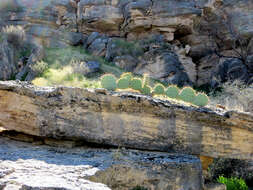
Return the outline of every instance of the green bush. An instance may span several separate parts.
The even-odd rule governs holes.
[[[163,85],[161,84],[156,84],[153,90],[153,93],[157,95],[161,95],[164,94],[165,89]]]
[[[106,89],[109,90],[115,90],[117,88],[117,84],[115,76],[111,74],[106,74],[102,76],[101,79],[101,86]]]
[[[176,98],[179,94],[179,88],[176,86],[170,86],[166,89],[165,93],[167,97],[168,96],[170,98]]]
[[[244,180],[240,178],[241,179],[230,177],[232,178],[227,178],[222,176],[218,176],[220,177],[216,180],[220,183],[222,183],[226,185],[227,189],[228,190],[248,190],[248,188]]]
[[[130,82],[128,79],[129,78],[120,78],[119,80],[118,78],[117,84],[117,88],[121,89],[125,89],[129,88]]]
[[[194,100],[196,95],[195,90],[190,87],[184,87],[181,91],[179,95],[179,98],[184,101],[186,102],[193,103]]]
[[[209,101],[209,99],[207,95],[203,93],[199,93],[195,98],[193,102],[193,104],[199,106],[199,107],[203,107],[207,105]]]
[[[142,87],[142,80],[138,78],[133,78],[130,82],[130,87],[135,90],[141,91]]]
[[[145,86],[141,89],[141,93],[145,95],[151,95],[151,87],[147,85],[143,85]]]

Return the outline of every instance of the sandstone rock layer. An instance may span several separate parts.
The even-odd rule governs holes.
[[[138,186],[157,190],[191,190],[189,189],[199,190],[203,190],[203,185],[201,173],[201,163],[196,157],[184,155],[179,155],[163,153],[155,153],[132,150],[108,149],[101,149],[82,147],[70,149],[62,148],[56,148],[45,146],[37,146],[27,143],[22,143],[10,140],[6,138],[0,137],[0,190],[7,190],[9,189],[14,190],[102,190],[127,190],[132,189]]]
[[[176,105],[169,102],[160,100],[145,96],[123,92],[109,92],[102,90],[91,90],[76,88],[59,87],[57,88],[39,88],[26,83],[9,81],[11,82],[0,82],[0,127],[10,131],[16,131],[31,135],[58,139],[73,140],[79,140],[93,143],[139,149],[184,153],[212,157],[219,157],[245,159],[252,159],[253,155],[253,115],[251,114],[232,111],[222,113],[205,108],[188,107],[181,105]]]

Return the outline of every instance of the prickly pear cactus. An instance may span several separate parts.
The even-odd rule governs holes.
[[[162,84],[156,84],[153,90],[153,93],[156,95],[160,95],[164,94],[165,88]]]
[[[119,77],[121,78],[125,78],[129,80],[129,81],[133,78],[132,73],[128,72],[124,73]]]
[[[133,78],[130,82],[130,88],[134,89],[135,90],[141,91],[142,87],[142,80],[138,78]]]
[[[194,100],[196,95],[195,90],[190,87],[184,87],[181,91],[179,95],[179,98],[184,101],[186,102],[193,103]]]
[[[114,75],[110,74],[106,74],[102,76],[100,81],[101,83],[102,88],[104,88],[108,90],[112,90],[112,91],[116,89],[117,88],[116,77]]]
[[[151,89],[153,89],[149,86],[147,85],[143,85],[145,86],[141,89],[141,93],[145,95],[151,95]]]
[[[129,88],[130,82],[128,79],[129,78],[121,78],[117,80],[117,88],[121,89],[125,89]]]
[[[179,96],[179,91],[180,91],[178,87],[176,86],[170,86],[166,89],[165,93],[167,97],[168,96],[170,98],[177,98],[178,94]]]
[[[198,93],[193,102],[193,104],[199,106],[199,107],[203,107],[207,105],[209,101],[209,99],[207,95],[203,93]]]
[[[143,87],[149,85],[149,75],[145,73],[143,75]]]

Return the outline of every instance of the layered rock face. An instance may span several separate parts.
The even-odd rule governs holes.
[[[165,153],[155,153],[131,150],[99,149],[83,147],[70,149],[62,148],[56,148],[45,146],[35,146],[31,144],[12,141],[6,138],[0,137],[0,189],[5,190],[25,190],[29,189],[38,190],[54,190],[58,189],[65,190],[78,190],[82,189],[97,190],[108,190],[112,189],[119,190],[128,190],[138,187],[161,190],[167,189],[174,190],[182,189],[187,190],[193,189],[196,190],[201,190],[203,187],[201,172],[201,164],[199,160],[193,156],[181,155],[172,155]]]
[[[219,13],[227,13],[230,19],[229,22],[236,33],[248,40],[252,39],[252,14],[253,6],[252,1],[248,0],[233,1],[221,0],[223,1],[215,0],[212,1],[202,0],[179,1],[175,0],[142,0],[138,1],[130,0],[93,0],[95,1],[83,0],[78,1],[72,0],[33,0],[29,1],[25,0],[15,0],[9,1],[5,0],[0,4],[1,13],[0,27],[12,24],[23,25],[26,30],[27,38],[28,39],[47,47],[63,47],[67,45],[73,45],[84,44],[88,51],[97,55],[107,58],[105,54],[111,50],[111,38],[117,37],[125,40],[148,39],[154,35],[163,36],[163,42],[172,44],[178,48],[187,48],[186,53],[181,54],[183,51],[172,50],[178,58],[170,55],[167,48],[160,48],[155,52],[144,48],[144,56],[134,55],[128,53],[111,57],[111,61],[122,68],[139,73],[147,72],[151,77],[168,82],[182,85],[191,84],[200,85],[211,83],[215,77],[222,77],[226,80],[242,79],[250,85],[252,81],[252,61],[249,56],[253,53],[252,45],[247,59],[243,62],[238,61],[237,59],[229,58],[220,59],[214,52],[213,46],[215,41],[209,38],[210,34],[205,32],[208,27],[215,28],[222,30],[218,35],[219,39],[224,39],[224,43],[219,44],[220,52],[228,57],[240,57],[235,52],[240,52],[240,47],[231,47],[231,40],[235,41],[226,27],[226,19],[219,24],[218,20],[225,17]],[[97,32],[103,35],[94,39],[94,35],[89,35],[93,32]],[[232,61],[228,70],[224,70],[222,66]],[[234,75],[237,72],[243,72],[243,77]],[[157,68],[169,68],[163,72]],[[144,60],[148,58],[148,55],[152,55],[153,59]],[[156,47],[152,43],[147,46]],[[86,44],[88,38],[90,43]],[[203,26],[199,27],[202,22]],[[199,31],[200,27],[203,31]]]
[[[37,88],[26,83],[10,82],[0,82],[0,126],[7,130],[20,132],[31,135],[43,137],[50,137],[58,139],[73,140],[80,140],[88,142],[114,146],[121,146],[138,149],[154,150],[183,153],[213,157],[235,158],[242,159],[252,159],[253,149],[253,115],[249,114],[232,111],[221,113],[210,110],[206,108],[198,108],[175,105],[167,101],[163,101],[140,95],[125,93],[110,93],[103,90],[90,91],[85,89],[60,87],[58,88]]]

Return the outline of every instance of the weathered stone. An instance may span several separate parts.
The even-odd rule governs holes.
[[[215,183],[211,183],[206,185],[205,186],[204,190],[227,190],[226,185],[224,184]]]
[[[176,190],[180,189],[185,190],[202,190],[203,186],[200,160],[192,156],[153,152],[148,152],[132,150],[118,149],[103,149],[83,147],[69,149],[63,148],[56,148],[45,146],[35,146],[31,144],[13,141],[6,138],[0,137],[0,185],[1,189],[6,190],[10,189],[15,190],[25,190],[29,189],[46,190],[77,190],[81,189],[98,190],[105,190],[109,189],[120,190],[127,190],[132,189],[137,186],[141,186],[150,189],[164,190],[165,189]]]
[[[252,159],[253,149],[253,115],[234,111],[222,112],[216,112],[206,108],[186,107],[182,105],[176,105],[169,102],[155,99],[145,96],[132,94],[124,92],[119,93],[110,92],[96,93],[87,89],[60,87],[58,88],[39,88],[20,82],[13,82],[0,82],[0,126],[6,129],[42,137],[50,137],[58,139],[73,140],[84,140],[88,142],[99,143],[107,145],[121,146],[139,149],[154,150],[192,154],[213,157],[219,157],[245,159]]]
[[[8,41],[2,41],[4,42],[0,43],[0,80],[6,80],[11,79],[13,75],[18,72],[18,65],[15,63],[14,50],[11,45],[6,42]]]
[[[124,20],[124,18],[120,8],[106,3],[107,2],[103,0],[101,1],[93,1],[81,0],[79,4],[78,5],[78,16],[77,14],[79,31],[85,33],[94,31],[103,32],[110,34],[119,34],[119,29],[121,24]]]
[[[145,73],[149,75],[149,76],[153,78],[163,80],[161,81],[167,82],[171,84],[183,85],[187,85],[191,84],[191,82],[185,71],[183,66],[178,59],[177,55],[167,50],[166,50],[155,49],[150,51],[146,52],[142,58],[143,60],[142,62],[138,64],[134,71],[139,74],[143,74]]]
[[[174,50],[177,55],[179,60],[183,67],[185,72],[186,72],[189,79],[192,83],[196,84],[197,76],[197,72],[195,63],[193,63],[192,59],[188,54],[191,48],[189,47],[191,46],[187,46],[184,48],[175,48],[175,50]]]
[[[88,48],[88,52],[95,56],[100,56],[104,57],[106,54],[106,50],[108,39],[109,38],[98,38],[96,39],[92,42]]]
[[[250,72],[253,72],[253,55],[251,55],[247,56],[247,58],[246,63],[248,67]]]
[[[118,56],[113,59],[113,61],[115,64],[116,65],[121,68],[127,71],[133,71],[136,67],[138,63],[138,59],[135,58],[130,55],[126,55],[122,56]]]
[[[82,61],[84,62],[78,63],[80,62],[73,64],[74,72],[77,73],[81,74],[86,76],[91,74],[94,73],[98,72],[100,69],[100,63],[95,61],[86,61],[88,62]]]
[[[246,65],[240,60],[235,58],[233,59],[225,59],[221,60],[221,63],[219,63],[213,73],[212,73],[214,78],[219,80],[219,82],[222,82],[233,81],[237,79],[243,81],[247,82],[249,79],[249,74]]]

